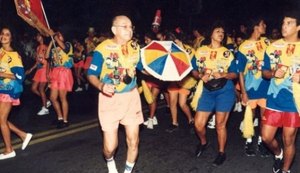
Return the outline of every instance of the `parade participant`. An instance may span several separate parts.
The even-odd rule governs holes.
[[[77,84],[77,89],[76,87],[75,92],[78,92],[83,91],[83,87],[82,85],[86,82],[82,74],[82,70],[84,65],[84,60],[85,56],[84,47],[78,40],[74,40],[73,42],[74,50],[74,59],[73,57],[74,63],[74,71]]]
[[[95,48],[99,42],[99,39],[94,35],[96,34],[95,29],[94,27],[89,27],[88,30],[87,35],[88,33],[88,37],[84,40],[86,52],[85,60],[83,68],[84,70],[84,74],[87,75],[87,72],[90,66],[92,60],[93,54],[93,52]],[[88,83],[85,84],[85,89],[88,90]]]
[[[224,46],[225,31],[222,22],[215,22],[209,31],[207,38],[210,38],[210,43],[206,46],[202,46],[196,51],[195,56],[192,61],[193,69],[192,73],[196,79],[203,81],[203,89],[197,105],[195,119],[195,126],[197,135],[200,139],[200,143],[196,149],[196,157],[200,157],[207,148],[209,144],[206,138],[206,124],[212,111],[216,110],[216,127],[219,150],[217,156],[213,163],[213,166],[221,165],[226,160],[225,147],[227,139],[227,133],[226,126],[230,111],[235,101],[235,95],[234,86],[232,80],[237,77],[237,67],[232,53],[226,48]]]
[[[55,43],[57,43],[55,47],[51,47],[55,44],[51,41],[48,47],[46,55],[47,57],[51,58],[52,66],[50,74],[50,99],[53,105],[55,111],[57,115],[57,128],[64,128],[69,126],[68,117],[69,109],[69,105],[67,97],[68,92],[72,92],[73,82],[73,78],[72,74],[71,69],[73,65],[73,48],[70,42],[65,42],[63,35],[59,32],[55,33],[50,29],[49,35],[53,36]]]
[[[32,134],[24,132],[11,123],[8,119],[9,114],[12,108],[12,106],[16,106],[20,104],[20,96],[23,89],[22,83],[24,79],[24,70],[21,58],[18,53],[12,47],[13,36],[11,30],[5,26],[1,31],[0,38],[1,47],[0,50],[0,127],[5,147],[4,149],[4,153],[0,155],[0,160],[2,160],[15,157],[16,155],[11,143],[11,137],[10,133],[11,131],[15,133],[23,140],[22,149],[23,151],[27,146],[32,138]]]
[[[300,65],[300,41],[298,36],[300,28],[300,17],[299,10],[296,11],[290,10],[284,16],[281,30],[283,38],[272,43],[266,50],[264,61],[262,68],[264,77],[271,80],[268,92],[267,93],[267,100],[266,109],[262,119],[262,138],[269,148],[275,155],[274,159],[273,170],[274,173],[284,172],[285,173],[290,172],[290,168],[294,158],[296,149],[295,140],[300,123],[300,118],[299,113],[300,109],[299,100],[300,71],[299,73]],[[275,138],[276,133],[279,128],[282,128],[282,134],[283,148],[281,148],[279,141]]]
[[[203,40],[205,39],[204,37],[199,30],[199,29],[194,28],[192,32],[194,37],[193,43],[193,47],[195,50],[199,48],[202,44]]]
[[[42,105],[43,105],[41,109],[37,114],[38,115],[44,115],[49,114],[49,112],[48,108],[51,104],[51,103],[47,98],[45,90],[46,87],[48,82],[47,79],[47,73],[48,63],[46,55],[47,48],[48,48],[46,44],[44,43],[44,39],[42,35],[39,33],[37,33],[36,38],[36,40],[39,44],[36,50],[36,54],[35,56],[36,62],[33,67],[26,71],[26,76],[30,73],[35,69],[37,69],[35,74],[33,78],[33,81],[31,89],[33,93],[41,97]]]
[[[177,106],[178,102],[181,109],[184,113],[188,120],[188,123],[191,130],[191,132],[193,132],[194,126],[194,120],[190,109],[188,105],[187,104],[187,99],[190,93],[190,89],[191,89],[195,86],[197,82],[192,76],[188,75],[179,82],[170,82],[169,86],[168,87],[168,91],[170,99],[170,106],[172,122],[168,129],[166,131],[170,133],[178,129],[179,124],[178,123],[178,113]],[[168,40],[172,41],[187,52],[189,55],[190,60],[192,59],[195,53],[194,49],[191,46],[187,45],[185,39],[186,39],[184,34],[180,28],[178,27],[175,32],[170,32],[166,34],[166,40]]]
[[[131,173],[136,161],[138,153],[139,137],[139,125],[144,122],[142,111],[140,97],[136,85],[136,80],[135,71],[137,64],[141,65],[139,58],[139,47],[136,42],[131,41],[133,34],[133,27],[131,21],[127,16],[120,15],[113,18],[112,23],[111,30],[114,36],[112,39],[108,39],[99,44],[95,49],[92,62],[88,71],[88,79],[92,85],[100,91],[99,96],[99,107],[98,109],[100,122],[103,133],[103,153],[106,160],[109,173],[117,173],[116,165],[114,160],[114,156],[118,145],[118,129],[120,124],[124,125],[127,145],[127,158],[124,173]]]
[[[254,116],[255,117],[256,109],[258,106],[260,110],[260,116],[262,116],[265,110],[266,104],[266,100],[267,92],[269,85],[269,80],[263,79],[261,69],[265,50],[269,44],[269,40],[265,38],[261,37],[266,31],[266,25],[264,21],[261,17],[257,17],[249,20],[249,26],[247,27],[250,34],[250,37],[241,44],[236,55],[238,63],[239,73],[239,79],[240,89],[242,96],[242,105],[249,105],[251,108]],[[245,154],[248,156],[255,156],[256,152],[252,138],[252,137],[246,139],[245,148]],[[264,157],[269,156],[269,154],[262,142],[260,130],[259,129],[258,143],[257,141],[258,146],[257,146],[261,156]]]

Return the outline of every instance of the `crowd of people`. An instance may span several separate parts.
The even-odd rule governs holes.
[[[26,70],[23,65],[21,57],[11,45],[13,38],[13,34],[9,27],[2,28],[0,36],[1,45],[0,54],[0,120],[1,132],[4,139],[5,149],[4,153],[0,155],[0,160],[11,158],[17,156],[10,142],[10,131],[14,132],[24,141],[21,149],[25,149],[33,135],[20,130],[7,120],[11,107],[20,104],[20,95],[23,91],[22,84],[25,77],[35,70],[32,85],[32,92],[41,98],[41,110],[37,111],[38,116],[49,114],[49,106],[53,106],[57,116],[56,124],[59,129],[68,127],[69,104],[67,94],[71,92],[83,92],[91,85],[99,91],[98,115],[103,135],[103,153],[106,160],[109,173],[118,173],[114,157],[118,144],[118,128],[120,124],[124,125],[127,145],[127,155],[124,173],[132,173],[138,154],[140,124],[144,124],[149,131],[159,124],[156,116],[157,100],[162,93],[171,116],[170,127],[165,131],[172,133],[178,129],[178,105],[186,117],[190,131],[198,137],[199,143],[195,148],[195,157],[201,157],[210,144],[206,137],[207,124],[217,132],[218,152],[212,164],[216,166],[222,165],[226,159],[226,152],[227,132],[226,127],[231,111],[242,112],[242,105],[251,107],[253,119],[259,127],[257,146],[261,156],[266,157],[274,154],[274,163],[272,168],[274,173],[289,173],[295,154],[295,140],[300,122],[299,112],[300,108],[299,92],[300,78],[300,43],[298,35],[300,28],[300,14],[296,11],[288,11],[282,20],[281,35],[277,28],[272,29],[272,35],[266,36],[266,24],[263,18],[257,16],[249,18],[248,23],[241,25],[239,31],[227,33],[224,22],[214,21],[205,32],[195,29],[189,35],[179,27],[164,30],[155,26],[141,37],[135,36],[134,27],[129,17],[123,15],[115,16],[112,21],[111,29],[112,37],[97,37],[95,30],[92,26],[87,31],[88,36],[82,41],[74,38],[71,42],[66,41],[62,33],[49,29],[48,33],[52,38],[47,46],[41,33],[36,35],[37,47],[33,56],[35,60],[35,64]],[[192,68],[191,72],[180,81],[165,82],[157,79],[144,69],[140,55],[140,48],[150,44],[152,40],[167,41],[172,41],[188,53]],[[248,137],[245,142],[245,154],[253,157],[256,153],[253,137]],[[152,99],[145,99],[149,107],[149,116],[145,121],[141,105],[141,92]],[[278,128],[282,128],[283,147],[275,137]],[[47,87],[51,89],[48,97],[45,91]],[[241,129],[245,128],[242,121]],[[140,91],[137,86],[143,86]]]

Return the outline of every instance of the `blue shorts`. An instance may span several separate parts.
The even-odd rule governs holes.
[[[210,112],[214,112],[212,111],[221,112],[230,112],[235,102],[236,97],[233,83],[231,82],[233,81],[227,81],[226,85],[221,89],[220,90],[212,91],[207,90],[204,86],[203,89],[203,91],[201,97],[198,102],[197,110],[195,111]]]

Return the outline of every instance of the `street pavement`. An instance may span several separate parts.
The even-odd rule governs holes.
[[[70,121],[71,125],[67,128],[60,130],[56,129],[52,122],[55,118],[55,113],[51,106],[49,115],[41,116],[36,115],[40,108],[40,100],[30,92],[27,87],[22,97],[22,105],[14,108],[10,116],[10,120],[23,129],[34,134],[33,138],[29,146],[23,152],[20,148],[22,142],[12,133],[12,137],[17,156],[11,159],[0,161],[0,173],[7,173],[107,173],[106,165],[102,155],[102,138],[98,123],[97,114],[97,93],[93,90],[88,92],[72,93],[69,95],[70,105]],[[164,101],[159,101],[159,107],[157,111],[157,116],[159,124],[152,130],[147,129],[141,125],[139,155],[136,165],[133,172],[136,173],[272,173],[273,157],[264,158],[260,157],[259,153],[253,157],[247,157],[244,153],[244,141],[239,130],[239,125],[242,118],[242,113],[232,113],[228,122],[228,140],[226,148],[227,159],[224,164],[218,167],[211,166],[216,156],[217,152],[217,146],[216,133],[214,129],[207,129],[207,135],[211,145],[199,159],[194,156],[195,148],[199,141],[195,135],[190,133],[186,120],[182,112],[179,111],[179,130],[169,133],[165,131],[171,121],[170,115],[166,110]],[[119,172],[123,172],[126,159],[126,147],[124,130],[121,125],[119,132],[119,147],[115,158]],[[292,172],[296,173],[300,173],[300,140],[298,135],[296,143],[298,148],[292,168]],[[147,106],[143,104],[143,110],[145,118],[148,114]],[[3,150],[3,142],[1,139],[0,144],[1,149]]]

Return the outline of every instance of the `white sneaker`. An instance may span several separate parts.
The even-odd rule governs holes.
[[[25,140],[23,141],[22,148],[20,149],[24,150],[25,150],[25,149],[28,145],[33,135],[31,133],[27,133]]]
[[[215,115],[213,115],[208,123],[207,127],[211,129],[215,129]]]
[[[46,104],[46,108],[49,108],[52,104],[50,100],[47,100]]]
[[[234,112],[238,112],[239,103],[238,105],[239,102],[236,102],[235,105],[234,109],[233,110]]]
[[[155,115],[152,120],[153,120],[153,125],[158,125],[158,121]],[[148,124],[148,120],[150,119],[149,117],[147,121],[144,121],[143,123],[146,127]]]
[[[3,160],[15,157],[16,155],[15,151],[13,151],[7,154],[0,154],[0,160]]]
[[[238,102],[237,112],[242,112],[243,111],[241,102]]]
[[[153,129],[153,119],[149,118],[148,121],[147,128],[149,129]]]
[[[254,121],[253,125],[255,126],[253,127],[257,127],[258,125],[258,118],[255,118]]]
[[[240,127],[239,128],[242,133],[244,129],[244,124],[243,120],[240,124]]]
[[[164,98],[164,96],[161,92],[160,96],[160,100],[163,100]]]
[[[49,110],[47,108],[43,107],[42,108],[42,109],[36,114],[40,116],[44,115],[49,114]]]
[[[158,125],[158,121],[155,115],[153,118],[153,125]]]
[[[77,92],[83,91],[83,88],[79,87],[74,91]]]

